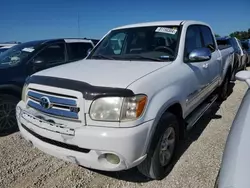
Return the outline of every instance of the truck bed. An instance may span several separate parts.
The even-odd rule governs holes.
[[[231,47],[230,45],[226,44],[218,44],[218,46],[219,50],[223,50]]]

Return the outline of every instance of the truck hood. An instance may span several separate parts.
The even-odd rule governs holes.
[[[95,86],[114,87],[125,88],[133,82],[150,73],[166,65],[170,64],[170,62],[161,62],[139,61],[127,61],[105,60],[82,60],[76,62],[70,63],[52,68],[41,71],[35,74],[41,76],[46,76],[62,78],[73,80],[82,81],[90,84]]]

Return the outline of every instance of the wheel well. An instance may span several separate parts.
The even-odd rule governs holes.
[[[178,103],[176,103],[172,105],[165,111],[170,112],[180,118],[182,118],[182,108],[180,104]]]
[[[169,107],[168,108],[166,111],[167,112],[169,112],[175,115],[177,118],[179,122],[180,127],[179,128],[180,138],[184,138],[185,134],[185,122],[183,118],[183,111],[181,105],[178,103],[176,103],[174,104]]]
[[[149,151],[151,146],[152,146],[152,141],[154,138],[155,131],[156,131],[159,120],[165,113],[171,113],[176,116],[180,126],[179,127],[179,135],[181,139],[184,138],[185,134],[185,121],[183,119],[183,113],[181,105],[178,103],[174,103],[176,104],[173,104],[166,109],[162,115],[161,113],[161,117],[154,122],[155,124],[153,131],[152,130],[148,146],[147,147],[147,151]]]
[[[16,97],[20,99],[21,97],[21,91],[18,90],[10,87],[11,88],[7,87],[9,88],[1,88],[0,91],[0,95],[3,95],[1,94],[6,95],[11,95]]]
[[[226,76],[230,76],[228,77],[232,76],[233,72],[232,74],[232,69],[233,71],[231,64],[228,68],[227,73],[226,71]]]

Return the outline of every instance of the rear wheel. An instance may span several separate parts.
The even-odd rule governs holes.
[[[144,175],[150,178],[155,179],[161,179],[165,177],[170,171],[172,169],[173,163],[173,159],[175,155],[175,153],[179,138],[179,124],[177,119],[176,116],[171,113],[165,113],[158,124],[152,142],[151,146],[146,159],[138,166],[138,170]]]
[[[0,133],[2,133],[17,130],[17,126],[16,115],[15,110],[16,112],[16,106],[19,100],[19,99],[13,96],[9,95],[0,95]]]
[[[243,68],[243,70],[247,70],[247,66],[246,63],[244,63]]]
[[[227,99],[229,92],[230,78],[230,74],[227,74],[226,77],[225,77],[223,82],[218,91],[218,99],[219,101],[223,101]]]
[[[236,69],[237,68],[235,68],[231,76],[231,81],[235,82],[236,80],[236,71],[237,73]]]

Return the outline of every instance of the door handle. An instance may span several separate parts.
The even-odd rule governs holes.
[[[204,68],[208,68],[208,63],[204,63],[202,67]]]

